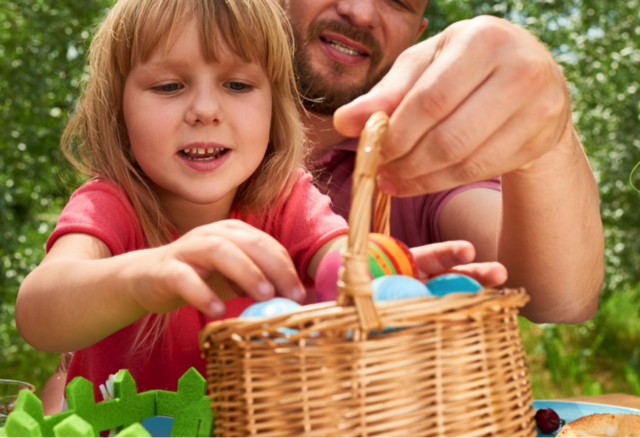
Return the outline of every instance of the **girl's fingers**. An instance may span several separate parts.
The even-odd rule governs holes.
[[[171,276],[172,282],[168,286],[187,303],[192,305],[201,312],[213,318],[223,317],[226,309],[222,301],[211,290],[203,280],[190,266],[180,263],[176,263],[172,268],[172,272]]]
[[[231,242],[245,254],[246,254],[269,282],[275,287],[277,293],[282,296],[302,303],[306,297],[305,289],[301,283],[294,265],[286,249],[271,236],[245,223],[238,221],[225,221],[224,230],[220,231],[219,227],[210,229],[209,232],[222,233],[227,240]],[[240,283],[236,282],[242,289],[246,290]],[[252,293],[247,290],[248,295]]]
[[[196,239],[191,239],[183,243],[177,250],[176,258],[181,261],[191,266],[200,278],[206,278],[214,271],[218,271],[230,281],[235,283],[250,296],[258,301],[262,301],[273,297],[275,292],[273,285],[256,264],[243,250],[229,240],[218,236],[200,236]]]
[[[436,243],[413,248],[410,249],[416,259],[419,270],[426,275],[430,275],[453,268],[455,266],[465,264],[472,262],[475,257],[475,250],[472,244],[466,241],[450,241],[448,242]]]

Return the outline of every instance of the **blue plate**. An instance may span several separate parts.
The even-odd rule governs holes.
[[[568,423],[584,416],[596,413],[624,414],[629,413],[640,414],[640,410],[601,404],[582,402],[577,402],[546,400],[538,400],[533,402],[533,407],[537,410],[543,408],[550,408],[557,412],[561,419]],[[156,416],[144,420],[142,424],[149,432],[153,437],[167,437],[171,435],[171,431],[173,418],[169,417]],[[554,437],[559,432],[559,428],[554,434],[544,434],[536,428],[539,437]]]
[[[172,428],[173,418],[164,416],[155,416],[143,420],[142,424],[153,437],[170,437]]]
[[[632,413],[635,414],[640,414],[640,410],[601,404],[582,402],[559,401],[547,400],[538,400],[533,402],[533,407],[537,410],[543,408],[551,408],[558,414],[561,419],[568,423],[584,416],[597,413],[624,414]],[[559,430],[552,434],[545,434],[541,432],[536,428],[539,437],[555,437]]]

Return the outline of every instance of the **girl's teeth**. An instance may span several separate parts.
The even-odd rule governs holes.
[[[192,160],[202,161],[206,161],[213,160],[218,158],[226,151],[225,148],[192,148],[188,149],[186,148],[181,151],[182,155]],[[206,154],[209,156],[204,156]]]

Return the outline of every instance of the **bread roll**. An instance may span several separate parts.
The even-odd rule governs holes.
[[[556,436],[559,437],[640,437],[640,415],[636,414],[592,414],[578,419],[565,425]]]

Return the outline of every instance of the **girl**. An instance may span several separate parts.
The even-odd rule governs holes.
[[[290,56],[289,27],[279,8],[270,0],[119,0],[99,28],[90,49],[90,78],[79,104],[62,138],[63,149],[74,164],[92,178],[73,194],[47,244],[47,256],[21,285],[15,317],[23,339],[39,349],[54,352],[73,351],[66,382],[80,375],[93,382],[96,399],[101,400],[99,386],[120,369],[129,369],[140,391],[156,389],[176,390],[178,378],[192,365],[205,375],[205,361],[200,357],[197,332],[213,318],[238,316],[250,303],[280,295],[301,302],[305,299],[304,286],[311,286],[318,262],[334,241],[348,230],[344,220],[331,212],[328,199],[319,194],[301,168],[303,133],[298,114]],[[233,297],[224,303],[216,293],[225,290],[220,286],[209,287],[207,280],[215,273],[228,278],[245,297]]]

